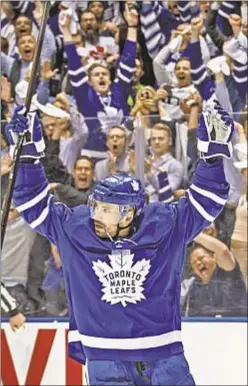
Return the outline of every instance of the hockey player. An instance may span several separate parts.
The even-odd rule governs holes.
[[[194,381],[183,353],[180,306],[180,285],[186,247],[203,229],[211,224],[222,209],[226,201],[229,189],[223,170],[223,157],[232,157],[230,140],[233,130],[233,121],[223,110],[217,102],[209,102],[209,108],[201,115],[198,136],[201,147],[201,158],[189,189],[177,204],[152,203],[144,206],[144,189],[138,179],[122,174],[110,175],[96,185],[88,206],[83,205],[70,209],[65,205],[54,201],[42,166],[39,160],[44,150],[41,126],[37,115],[32,115],[29,121],[18,107],[6,131],[11,146],[15,145],[17,136],[29,132],[30,139],[23,147],[13,198],[17,209],[33,229],[46,236],[57,247],[61,257],[70,312],[70,330],[69,339],[73,357],[82,362],[85,354],[90,385],[136,385],[140,384],[157,385],[194,385]]]

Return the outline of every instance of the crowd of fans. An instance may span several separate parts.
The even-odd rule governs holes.
[[[208,98],[215,93],[224,109],[232,116],[235,122],[235,132],[232,140],[234,149],[233,158],[224,160],[226,178],[230,185],[230,194],[224,209],[214,223],[200,234],[189,247],[182,280],[181,303],[183,316],[247,316],[247,103],[247,46],[247,1],[129,1],[52,1],[41,54],[35,94],[32,100],[31,111],[37,110],[43,126],[46,143],[45,156],[42,160],[51,189],[57,200],[71,207],[86,203],[96,182],[110,173],[125,172],[140,177],[145,186],[147,202],[161,201],[169,204],[181,198],[189,185],[199,158],[197,147],[197,131],[199,116]],[[67,316],[68,312],[60,257],[57,248],[27,225],[12,204],[9,216],[1,262],[2,280],[12,296],[17,299],[20,311],[29,316]],[[3,202],[11,166],[8,144],[3,131],[16,106],[25,102],[44,4],[42,1],[1,1],[1,173]]]

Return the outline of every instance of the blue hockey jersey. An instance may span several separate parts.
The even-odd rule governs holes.
[[[182,351],[180,300],[181,278],[186,247],[200,231],[211,223],[220,212],[227,199],[229,187],[225,179],[222,160],[209,164],[201,160],[194,175],[192,184],[184,197],[176,204],[153,203],[146,206],[137,223],[137,230],[130,238],[114,241],[102,239],[96,236],[88,207],[84,205],[71,209],[59,202],[55,202],[41,164],[21,164],[19,168],[13,196],[15,206],[31,227],[45,236],[58,247],[62,262],[71,317],[71,333],[68,341],[75,343],[74,357],[79,358],[82,345],[87,358],[93,360],[149,360],[158,359]]]
[[[104,158],[104,153],[107,149],[106,144],[106,135],[112,126],[119,125],[123,122],[125,116],[129,115],[129,108],[127,102],[128,96],[132,88],[132,83],[135,71],[136,46],[136,42],[129,41],[127,40],[124,47],[123,53],[117,66],[116,77],[110,88],[108,95],[102,98],[88,82],[88,76],[85,69],[82,65],[74,44],[66,44],[65,49],[68,59],[70,81],[78,109],[82,115],[86,118],[86,122],[89,128],[89,135],[83,150],[88,150],[88,155],[97,158]]]

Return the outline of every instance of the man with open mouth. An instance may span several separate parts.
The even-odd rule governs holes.
[[[100,161],[96,163],[96,179],[97,181],[105,177],[109,174],[119,172],[124,172],[129,173],[129,167],[127,147],[129,141],[127,129],[123,126],[115,126],[110,129],[108,134],[106,143],[108,148],[108,158],[104,160]]]
[[[135,61],[136,57],[137,43],[138,13],[126,5],[124,15],[128,27],[126,43],[117,67],[115,80],[112,82],[109,68],[106,63],[98,60],[87,69],[82,66],[81,60],[75,46],[72,41],[72,35],[70,31],[70,17],[66,16],[64,24],[60,26],[63,33],[66,53],[68,61],[70,81],[79,111],[87,120],[87,124],[89,128],[89,136],[82,153],[92,157],[96,160],[103,159],[106,155],[106,136],[107,132],[111,126],[118,125],[122,123],[124,116],[129,115],[129,108],[127,102],[128,96],[131,92],[133,79],[136,68]],[[86,11],[81,15],[81,22],[85,23],[84,27],[87,34],[92,34],[95,26],[96,19],[94,13]]]

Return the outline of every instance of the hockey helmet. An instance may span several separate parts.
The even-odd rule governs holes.
[[[101,180],[99,182],[95,187],[89,201],[89,205],[92,209],[93,205],[91,204],[95,201],[101,201],[99,202],[118,204],[120,207],[120,212],[123,218],[131,206],[135,207],[135,216],[139,215],[142,211],[145,203],[145,192],[142,184],[140,180],[125,173],[118,173],[116,174],[112,174]]]

